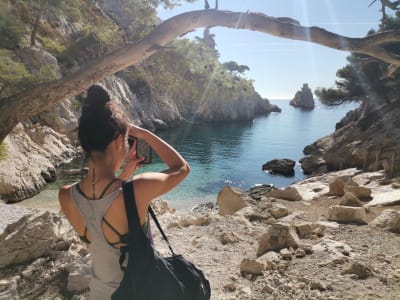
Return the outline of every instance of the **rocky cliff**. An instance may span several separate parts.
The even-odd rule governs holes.
[[[304,152],[307,156],[300,160],[303,169],[306,174],[319,174],[324,172],[354,167],[366,170],[373,170],[384,169],[388,176],[394,176],[400,174],[400,108],[397,102],[377,105],[363,105],[355,111],[350,112],[337,124],[335,132],[318,140],[312,144],[305,147]]]
[[[258,115],[280,110],[257,94],[249,81],[232,77],[215,58],[207,54],[207,49],[202,45],[186,41],[181,44],[179,55],[171,51],[166,55],[160,55],[127,72],[120,72],[101,81],[116,101],[122,104],[134,122],[153,131],[178,126],[184,116],[202,122],[251,119]],[[22,70],[20,76],[29,76],[30,84],[36,84],[60,78],[78,69],[89,61],[120,46],[124,38],[132,37],[132,32],[127,36],[128,25],[136,11],[131,7],[129,12],[122,9],[123,1],[115,1],[118,8],[113,10],[107,1],[97,3],[75,1],[49,7],[42,12],[34,45],[27,46],[26,39],[31,32],[31,21],[34,16],[34,12],[27,3],[17,2],[7,8],[20,27],[23,33],[13,33],[19,41],[15,48],[0,53]],[[39,192],[48,183],[56,179],[55,166],[66,163],[80,154],[75,135],[82,97],[78,95],[59,104],[35,117],[20,123],[1,145],[4,154],[0,155],[0,191],[1,199],[7,202],[15,202],[31,197]],[[203,67],[218,69],[218,77],[211,81],[209,71]],[[212,87],[208,93],[204,94],[204,84]],[[148,8],[146,12],[153,18],[155,11]],[[194,69],[188,71],[188,61]],[[80,11],[75,11],[78,4],[82,6]],[[192,51],[192,56],[187,55],[188,49]],[[180,70],[174,69],[180,62]],[[26,89],[26,85],[15,86]]]

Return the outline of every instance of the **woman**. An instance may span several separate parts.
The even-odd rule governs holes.
[[[90,285],[90,299],[110,299],[112,294],[118,286],[123,276],[119,263],[120,249],[124,244],[128,230],[128,226],[122,190],[122,182],[130,179],[139,163],[143,158],[136,158],[135,145],[129,150],[128,136],[144,139],[167,165],[168,169],[162,172],[150,172],[137,175],[132,180],[139,217],[144,230],[148,231],[148,222],[147,213],[150,202],[157,197],[171,190],[187,176],[190,170],[188,164],[178,152],[154,134],[130,123],[123,110],[116,103],[112,102],[109,95],[105,89],[97,84],[89,88],[85,104],[82,109],[82,114],[79,121],[78,136],[80,142],[89,159],[89,172],[80,182],[61,188],[59,195],[59,199],[62,211],[66,216],[82,240],[88,244],[92,260],[92,275]],[[116,175],[125,160],[125,167],[117,179]]]

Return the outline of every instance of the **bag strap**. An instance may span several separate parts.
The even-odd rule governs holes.
[[[164,240],[167,244],[170,250],[172,255],[174,256],[176,255],[173,250],[171,245],[159,222],[151,206],[149,206],[148,210],[153,220],[161,234],[162,235]]]
[[[127,218],[128,220],[128,225],[129,233],[132,239],[140,242],[144,241],[147,238],[144,233],[141,227],[137,210],[136,203],[133,186],[133,182],[131,181],[126,182],[124,181],[122,185],[123,189],[124,200]]]
[[[133,233],[133,238],[140,242],[144,240],[148,239],[143,231],[139,220],[139,216],[137,210],[135,197],[134,193],[133,182],[129,181],[130,182],[123,182],[122,186],[123,188],[124,201],[128,220],[128,224],[129,234]],[[168,246],[170,250],[172,255],[176,255],[171,246],[169,241],[160,224],[151,206],[149,206],[148,210],[153,220]]]

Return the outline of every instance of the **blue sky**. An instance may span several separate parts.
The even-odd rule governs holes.
[[[232,60],[249,66],[250,70],[246,74],[248,78],[253,79],[256,90],[264,97],[271,99],[289,99],[293,97],[296,91],[300,89],[303,83],[308,83],[311,89],[318,87],[329,87],[334,85],[336,71],[346,64],[346,57],[349,53],[324,47],[307,42],[289,40],[247,30],[238,30],[219,27],[215,27],[210,30],[216,35],[216,42],[221,62]],[[219,0],[219,9],[244,12],[248,11],[259,12],[275,17],[290,17],[299,21],[304,26],[318,26],[339,34],[351,37],[364,37],[370,28],[377,29],[381,15],[379,11],[380,6],[376,3],[369,8],[367,7],[373,0]],[[166,10],[161,7],[157,10],[159,17],[164,20],[180,13],[204,8],[204,0],[199,0],[193,4],[186,3],[171,10]],[[202,36],[202,28],[187,37]],[[208,0],[211,6],[214,6],[215,0]]]

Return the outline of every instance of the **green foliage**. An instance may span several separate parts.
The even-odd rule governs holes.
[[[6,158],[7,156],[7,146],[5,142],[1,142],[0,145],[0,161]]]
[[[242,74],[246,71],[249,71],[250,69],[248,66],[244,65],[239,65],[237,62],[233,61],[229,61],[224,63],[223,64],[223,65],[230,73],[235,74],[239,73]]]
[[[157,53],[138,66],[133,71],[136,75],[135,83],[141,82],[141,86],[151,86],[152,93],[156,95],[168,95],[181,108],[191,107],[195,111],[203,101],[215,100],[222,101],[228,101],[235,100],[241,97],[248,98],[254,94],[254,89],[251,81],[249,80],[232,75],[218,60],[215,56],[212,50],[200,41],[195,42],[185,39],[174,41],[172,45],[174,49]]]
[[[15,18],[11,11],[5,3],[0,3],[0,48],[12,49],[16,48],[20,41],[21,37],[24,32],[24,27],[19,20]]]
[[[400,72],[397,68],[395,71],[386,63],[379,61],[368,56],[352,53],[347,59],[349,63],[344,67],[337,71],[337,77],[340,79],[335,82],[335,88],[320,88],[315,91],[321,102],[326,105],[336,105],[347,101],[360,100],[368,101],[368,98],[372,98],[376,102],[386,102],[398,97],[400,90]],[[389,18],[385,23],[385,30],[396,30],[400,29],[400,11],[397,11],[395,16]],[[400,43],[393,43],[382,46],[390,51],[400,55]],[[376,33],[376,30],[369,30],[368,35]]]
[[[6,97],[12,95],[20,90],[34,85],[35,79],[33,75],[29,73],[29,72],[24,64],[18,61],[14,54],[10,51],[5,49],[0,49],[0,97]]]
[[[62,54],[66,49],[65,46],[62,45],[57,43],[52,39],[48,37],[44,36],[43,36],[39,38],[39,40],[43,47],[47,51],[52,54],[56,56],[58,56]]]

